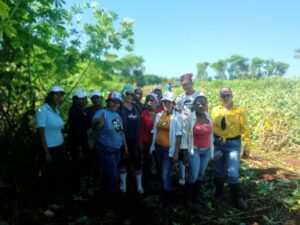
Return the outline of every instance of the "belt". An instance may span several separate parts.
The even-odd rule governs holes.
[[[218,137],[215,133],[214,136],[214,137],[220,139],[224,140],[222,139],[229,140],[240,140],[241,139],[241,135],[236,136],[231,138],[223,138],[219,136]]]

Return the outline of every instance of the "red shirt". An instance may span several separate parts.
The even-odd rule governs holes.
[[[150,113],[151,112],[147,109],[146,109],[141,112],[141,122],[140,139],[140,144],[151,144],[152,138],[151,132],[153,128],[154,122],[154,117],[152,121]]]
[[[210,146],[210,136],[212,131],[212,127],[210,123],[205,124],[201,124],[197,122],[196,122],[193,129],[193,132],[194,146],[198,148],[209,148]]]

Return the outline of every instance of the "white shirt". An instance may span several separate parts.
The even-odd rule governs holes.
[[[201,93],[198,91],[194,91],[194,93],[190,95],[188,95],[184,92],[177,97],[176,102],[176,108],[181,109],[181,111],[183,118],[184,118],[191,114],[192,110],[192,105],[196,97],[200,95]]]
[[[53,110],[50,105],[46,103],[40,107],[37,111],[35,116],[36,120],[36,127],[39,128],[44,128],[44,130],[45,140],[48,147],[56,147],[62,145],[64,141],[62,130],[64,127],[64,122],[60,116],[60,113],[58,109]]]

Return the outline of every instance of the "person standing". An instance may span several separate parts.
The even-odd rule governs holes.
[[[97,134],[96,153],[99,165],[103,170],[104,178],[104,205],[107,211],[110,209],[114,195],[118,189],[119,180],[118,177],[118,166],[120,161],[121,153],[121,147],[124,146],[124,154],[127,155],[128,153],[127,146],[123,129],[123,125],[122,120],[118,112],[122,99],[120,93],[116,92],[111,92],[106,100],[107,104],[107,108],[99,110],[94,114],[92,125]]]
[[[162,95],[162,101],[163,111],[157,113],[155,119],[152,134],[153,132],[153,136],[152,143],[150,149],[151,154],[154,150],[155,151],[157,162],[160,168],[162,185],[163,192],[166,202],[169,202],[171,196],[172,190],[172,184],[171,180],[172,170],[173,161],[176,162],[178,158],[179,148],[180,144],[180,140],[182,133],[182,121],[180,113],[179,113],[174,110],[175,102],[175,98],[174,93],[168,92]]]
[[[239,181],[240,159],[241,145],[243,144],[245,156],[249,156],[250,140],[249,126],[246,115],[242,107],[236,106],[233,102],[233,95],[231,89],[226,87],[220,89],[221,105],[220,105],[212,109],[212,115],[214,135],[214,144],[215,148],[214,165],[215,189],[216,187],[215,196],[216,201],[222,201],[224,187],[225,177],[228,177],[232,198],[237,208],[245,210],[248,208],[247,202],[243,197],[241,193]]]
[[[146,97],[146,99],[145,104],[147,108],[144,109],[141,113],[141,124],[139,140],[140,150],[142,151],[143,155],[143,185],[144,187],[148,186],[150,179],[151,176],[152,158],[150,154],[150,148],[152,141],[152,136],[151,132],[153,128],[155,115],[156,115],[157,111],[156,111],[159,104],[158,98],[157,98],[156,94],[152,93],[149,93]]]
[[[87,107],[83,110],[85,111],[90,122],[92,122],[92,119],[96,112],[101,109],[103,108],[102,105],[103,95],[100,91],[96,90],[95,90],[91,92],[90,96],[91,102],[92,100],[92,105],[88,107]]]
[[[192,79],[193,75],[192,73],[188,73],[181,76],[181,82],[184,92],[177,97],[176,102],[176,111],[180,112],[183,118],[183,120],[191,114],[192,104],[197,96],[201,94],[199,91],[195,91],[193,88],[193,83]],[[187,162],[187,153],[181,146],[180,150],[178,166],[179,166],[179,184],[181,185],[185,185],[186,173],[185,165]]]
[[[46,167],[45,172],[45,178],[46,182],[45,186],[46,190],[45,189],[44,203],[49,204],[47,209],[43,212],[46,216],[52,217],[55,214],[52,210],[53,203],[57,203],[58,199],[57,198],[59,194],[63,192],[64,173],[63,162],[63,151],[64,137],[62,133],[62,129],[64,128],[64,122],[61,116],[58,108],[62,102],[65,92],[63,88],[59,86],[53,86],[48,93],[45,102],[42,106],[37,109],[35,116],[36,122],[36,126],[42,146],[44,151]]]
[[[144,191],[142,184],[142,156],[141,151],[139,147],[140,119],[140,113],[138,107],[134,103],[134,88],[130,85],[125,85],[122,91],[123,102],[120,107],[119,112],[123,121],[123,126],[129,153],[127,158],[122,152],[119,168],[120,176],[120,181],[121,183],[120,188],[121,192],[126,193],[127,189],[127,172],[132,171],[135,177],[137,190],[141,195]]]
[[[142,113],[143,108],[144,110],[144,106],[141,102],[143,97],[143,92],[141,88],[136,88],[134,91],[134,102],[138,108],[140,113],[141,111]]]
[[[194,111],[187,117],[183,123],[183,133],[181,141],[181,147],[187,149],[188,153],[188,163],[189,167],[186,185],[186,200],[188,204],[191,201],[200,204],[204,204],[204,202],[202,193],[203,179],[209,161],[212,157],[214,148],[213,143],[213,134],[212,121],[210,116],[207,111],[208,105],[207,99],[204,95],[200,95],[195,98],[193,105]]]

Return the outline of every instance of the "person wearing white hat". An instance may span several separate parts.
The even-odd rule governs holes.
[[[41,142],[45,155],[46,168],[45,171],[45,191],[46,195],[42,202],[48,204],[53,203],[57,203],[57,195],[61,192],[64,178],[63,173],[63,165],[62,163],[64,138],[62,132],[63,127],[64,129],[64,122],[60,115],[59,106],[62,102],[65,92],[63,88],[59,86],[53,86],[49,91],[44,104],[37,110],[35,115],[36,123],[36,127],[38,131]],[[54,216],[54,212],[49,208],[43,212],[47,216]]]
[[[92,119],[96,112],[97,111],[103,108],[102,105],[103,95],[100,91],[96,90],[95,90],[91,92],[90,96],[89,96],[91,100],[93,105],[86,107],[84,111],[86,112],[90,122],[91,124],[92,120]]]
[[[193,75],[192,73],[186,73],[180,77],[182,86],[184,91],[184,92],[177,97],[176,102],[176,106],[175,110],[176,110],[181,113],[183,118],[185,118],[191,114],[191,110],[192,104],[196,96],[197,97],[200,93],[200,92],[193,89],[193,83],[192,79]],[[187,162],[187,152],[181,147],[180,153],[179,156],[179,161],[178,166],[179,164],[179,184],[181,185],[185,185],[186,176],[186,172],[185,165]]]
[[[72,98],[73,102],[68,114],[68,123],[69,133],[68,142],[70,150],[72,163],[72,174],[71,191],[73,195],[74,199],[82,198],[85,193],[81,193],[80,187],[80,183],[87,170],[88,151],[87,136],[87,131],[90,126],[90,123],[88,119],[87,115],[84,110],[86,106],[87,102],[87,92],[83,89],[78,89],[73,93]]]
[[[182,120],[180,114],[174,110],[175,102],[175,95],[171,92],[163,93],[161,101],[163,107],[163,111],[157,113],[155,118],[153,130],[152,129],[153,136],[152,143],[150,149],[151,153],[155,150],[156,159],[160,169],[162,184],[162,188],[164,192],[164,198],[167,204],[170,199],[172,189],[171,181],[171,177],[172,167],[173,161],[177,161],[178,157],[180,143],[180,139],[182,134]]]

